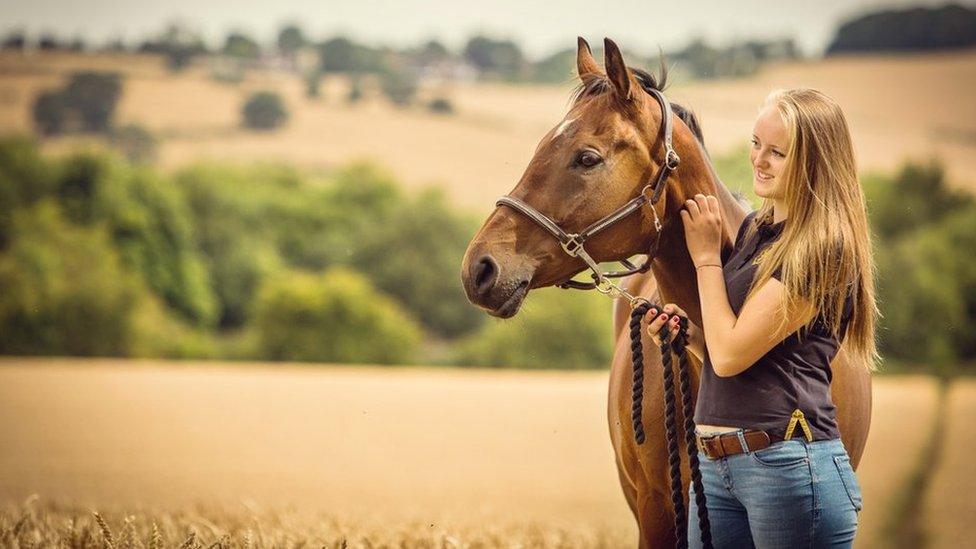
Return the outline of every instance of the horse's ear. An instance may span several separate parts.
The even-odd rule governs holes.
[[[577,66],[578,73],[581,79],[588,75],[600,74],[600,69],[592,54],[591,48],[584,38],[580,36],[578,39]]]
[[[631,100],[632,87],[635,85],[624,62],[622,55],[617,45],[608,38],[604,38],[605,63],[606,73],[613,85],[619,98],[623,100]]]

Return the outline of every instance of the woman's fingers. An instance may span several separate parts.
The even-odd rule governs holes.
[[[664,306],[662,312],[658,312],[656,306],[649,309],[645,317],[648,321],[647,331],[656,344],[660,345],[660,340],[658,334],[666,322],[672,336],[677,335],[679,328],[679,319],[678,315],[684,316],[684,312],[676,304],[670,303]]]
[[[689,215],[692,220],[697,220],[701,214],[713,214],[720,215],[718,200],[714,195],[706,195],[699,193],[692,198],[686,200],[684,210],[688,211]]]
[[[712,195],[707,195],[707,202],[709,206],[711,212],[716,215],[720,215],[720,209],[718,201],[716,197]]]
[[[687,316],[683,310],[674,303],[668,303],[663,308],[663,312],[669,315]]]
[[[660,335],[660,331],[665,321],[660,321],[653,325],[648,325],[647,331],[653,342],[658,346],[661,344]],[[679,332],[679,325],[675,322],[668,322],[669,332],[671,339],[675,338]]]

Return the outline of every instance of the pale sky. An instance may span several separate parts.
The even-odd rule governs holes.
[[[876,8],[947,4],[946,0],[794,0],[764,1],[756,0],[668,1],[609,0],[602,2],[575,0],[483,0],[352,0],[171,0],[150,2],[141,0],[0,0],[0,34],[19,27],[34,35],[48,30],[67,39],[77,34],[96,44],[120,37],[131,44],[162,30],[168,21],[180,20],[202,33],[212,45],[219,45],[228,31],[240,28],[263,42],[271,42],[283,22],[297,21],[314,40],[340,33],[373,45],[409,46],[434,37],[456,52],[476,32],[517,41],[529,58],[536,59],[560,49],[575,47],[575,37],[580,34],[596,47],[608,35],[626,50],[655,55],[659,44],[666,50],[680,47],[699,35],[716,46],[740,39],[793,37],[806,54],[820,55],[840,21]]]

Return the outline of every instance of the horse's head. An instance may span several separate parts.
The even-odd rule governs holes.
[[[616,43],[605,38],[605,75],[599,68],[586,41],[578,38],[577,70],[581,81],[566,117],[543,137],[516,187],[508,194],[547,217],[567,233],[579,232],[644,193],[665,160],[662,104],[649,91],[663,88],[664,72],[660,82],[646,72],[628,70]],[[462,263],[462,279],[469,300],[495,316],[510,317],[517,312],[529,289],[563,283],[588,266],[582,259],[566,253],[558,240],[537,221],[511,207],[500,206],[489,216],[468,247]],[[596,262],[617,261],[638,254],[656,254],[660,230],[655,228],[655,214],[666,227],[682,204],[668,198],[673,191],[666,189],[653,207],[649,202],[586,241],[586,251]],[[681,143],[696,139],[686,124],[674,123],[674,147],[680,151]],[[665,186],[675,186],[682,176],[675,172]]]

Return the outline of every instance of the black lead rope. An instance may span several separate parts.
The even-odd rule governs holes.
[[[679,316],[679,333],[672,342],[667,324],[660,331],[665,403],[665,426],[667,441],[672,504],[675,510],[676,548],[687,548],[687,514],[684,503],[680,466],[680,451],[677,430],[675,385],[672,364],[672,353],[678,356],[678,371],[682,403],[686,449],[689,457],[691,480],[694,490],[703,547],[707,549],[713,548],[696,443],[688,359],[686,349],[688,334],[688,317]],[[632,309],[630,329],[633,370],[632,416],[635,438],[638,445],[644,443],[645,435],[642,419],[643,376],[643,348],[641,336],[641,321],[650,308],[662,309],[643,299]]]

